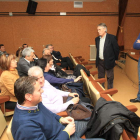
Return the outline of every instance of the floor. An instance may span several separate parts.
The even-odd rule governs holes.
[[[129,105],[134,105],[138,108],[140,108],[140,103],[132,103],[128,100],[135,98],[136,98],[138,90],[138,85],[136,85],[130,80],[129,80],[124,71],[120,67],[116,66],[115,65],[114,72],[114,77],[115,75],[114,82],[114,88],[118,89],[118,93],[117,93],[114,95],[113,96],[114,100],[117,101],[121,102],[122,104],[126,106]],[[8,140],[8,138],[6,134],[5,130],[0,140]],[[11,117],[6,117],[7,125],[10,121]],[[140,116],[140,109],[135,113],[139,116]],[[93,63],[93,67],[91,71],[94,70],[96,70],[95,66]],[[97,80],[97,75],[95,77]],[[139,131],[140,133],[140,130]]]

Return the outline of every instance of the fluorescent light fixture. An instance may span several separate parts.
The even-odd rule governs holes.
[[[13,13],[11,12],[9,12],[9,16],[13,16]]]
[[[66,15],[66,12],[60,12],[60,15]]]

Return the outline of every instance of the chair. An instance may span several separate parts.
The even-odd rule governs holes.
[[[0,103],[1,111],[3,112],[4,116],[9,116],[14,114],[14,110],[8,109],[5,108],[5,102],[9,101],[10,100],[10,96],[6,95],[4,96],[0,96]]]
[[[13,137],[12,133],[11,132],[12,121],[14,119],[12,118],[8,126],[6,133],[8,137],[9,140],[14,140]]]
[[[1,110],[0,111],[0,138],[2,134],[6,127],[7,126],[6,121]]]

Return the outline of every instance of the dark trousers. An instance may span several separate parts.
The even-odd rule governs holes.
[[[110,69],[105,69],[104,62],[104,60],[99,59],[98,70],[98,78],[100,79],[101,78],[105,78],[105,73],[107,77],[107,79],[108,87],[107,85],[108,89],[114,88],[113,87],[114,73],[114,68]],[[102,85],[104,88],[104,83]]]
[[[64,68],[65,67],[69,67],[72,71],[74,69],[73,65],[69,57],[63,57],[61,60],[61,67],[63,67]]]
[[[15,109],[17,102],[14,102],[8,101],[6,102],[5,103],[5,108],[8,109]]]

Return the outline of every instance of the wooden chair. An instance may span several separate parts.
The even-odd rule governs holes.
[[[10,96],[6,95],[4,96],[0,96],[0,103],[1,111],[3,112],[4,116],[9,116],[14,114],[14,110],[6,109],[5,106],[5,102],[6,102],[10,100]]]
[[[8,126],[6,133],[8,137],[9,140],[14,140],[13,137],[11,130],[12,122],[13,118],[12,118]]]
[[[3,114],[1,110],[0,111],[0,138],[3,133],[6,127],[7,126],[6,121]]]

